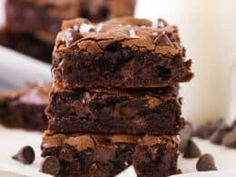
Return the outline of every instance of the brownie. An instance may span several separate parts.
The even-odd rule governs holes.
[[[42,156],[53,156],[58,158],[61,164],[60,173],[58,176],[63,177],[68,176],[73,177],[77,176],[86,177],[112,177],[125,169],[129,166],[133,164],[137,173],[138,177],[165,177],[177,173],[177,159],[178,139],[174,136],[155,136],[147,135],[143,136],[119,135],[84,134],[73,134],[67,135],[63,134],[49,135],[46,133],[43,138],[42,147]]]
[[[1,95],[0,98],[0,123],[7,127],[14,128],[21,128],[29,130],[45,130],[47,127],[47,122],[48,122],[45,114],[44,113],[45,108],[48,103],[48,98],[49,86],[48,84],[40,86],[38,85],[32,85],[26,88],[19,90],[14,91],[10,91]]]
[[[53,43],[57,32],[59,31],[62,20],[75,18],[80,17],[88,18],[93,21],[101,21],[106,20],[112,17],[126,16],[129,15],[129,16],[133,15],[135,4],[135,0],[68,0],[54,0],[56,1],[48,0],[7,0],[6,7],[6,29],[13,32],[25,32],[33,34],[43,40]]]
[[[82,87],[89,88],[105,87],[106,88],[118,88],[163,87],[175,84],[181,82],[189,81],[194,75],[190,70],[191,64],[191,60],[184,61],[185,50],[180,44],[177,27],[168,24],[152,27],[152,22],[148,20],[129,17],[125,17],[115,19],[102,23],[95,24],[85,19],[80,18],[64,22],[62,25],[62,31],[58,34],[53,54],[53,62],[52,73],[56,89],[74,89]]]
[[[60,28],[60,24],[63,19],[68,19],[73,18],[77,16],[78,7],[79,0],[62,0],[58,1],[44,0],[7,0],[6,5],[6,29],[9,31],[20,33],[20,32],[24,33],[28,33],[35,34],[42,38],[44,40],[51,42],[55,39],[56,34]]]
[[[52,57],[53,45],[46,42],[40,40],[32,35],[28,33],[16,33],[4,31],[1,31],[0,34],[0,45],[2,45],[6,47],[17,51],[22,53],[49,63],[51,63],[52,59]]]
[[[168,95],[164,95],[165,90],[166,91],[171,88],[163,88],[161,89],[151,89],[119,90],[107,90],[103,89],[92,90],[78,89],[74,91],[53,91],[51,94],[49,104],[46,110],[46,113],[49,120],[49,130],[50,130],[56,133],[74,133],[79,132],[86,133],[90,132],[95,133],[97,132],[102,133],[110,133],[141,134],[145,134],[145,133],[157,135],[169,134],[173,135],[178,134],[178,132],[183,126],[183,120],[181,117],[181,104],[174,91]]]

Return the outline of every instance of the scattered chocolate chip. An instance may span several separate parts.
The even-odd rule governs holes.
[[[45,158],[43,162],[41,167],[41,171],[44,173],[53,175],[54,176],[58,175],[60,171],[60,164],[59,160],[55,157],[51,156],[49,156]]]
[[[236,130],[232,130],[232,131],[226,134],[225,135],[222,141],[222,144],[228,147],[232,148],[236,148]]]
[[[210,142],[214,144],[218,144],[218,145],[222,144],[222,141],[226,133],[227,132],[225,127],[221,128],[220,128],[215,131],[210,137]]]
[[[222,119],[218,119],[220,120],[208,122],[202,125],[198,126],[196,130],[194,135],[200,138],[204,139],[208,139],[215,131],[216,130],[220,127],[224,126],[225,124],[224,120]]]
[[[196,145],[190,138],[187,142],[183,157],[186,158],[195,158],[200,156],[201,154],[201,152],[197,145]]]
[[[210,154],[205,154],[201,156],[198,161],[196,165],[197,170],[200,171],[206,171],[217,170],[217,167],[216,169],[215,164],[213,156]]]
[[[35,159],[35,154],[33,148],[30,146],[26,146],[24,147],[18,151],[18,153],[12,157],[13,159],[23,163],[26,164],[32,164]]]

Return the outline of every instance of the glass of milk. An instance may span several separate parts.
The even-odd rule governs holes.
[[[191,57],[193,60],[193,64],[192,69],[195,74],[195,78],[190,83],[182,84],[181,95],[183,98],[183,111],[184,117],[196,123],[212,119],[223,117],[229,120],[234,118],[232,114],[229,117],[229,102],[231,98],[229,94],[230,76],[233,60],[236,59],[236,1],[234,0],[180,0],[139,0],[136,10],[136,17],[143,17],[155,20],[159,17],[166,19],[171,24],[175,24],[179,27],[181,39],[183,44],[186,48],[187,52],[187,58]]]

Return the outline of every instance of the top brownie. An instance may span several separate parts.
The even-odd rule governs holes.
[[[191,64],[191,60],[184,61],[185,51],[181,45],[178,34],[178,30],[176,26],[169,25],[161,19],[155,27],[150,20],[143,19],[138,19],[130,17],[123,17],[114,19],[101,23],[95,24],[85,19],[80,18],[63,22],[62,28],[57,37],[53,54],[53,63],[52,72],[55,86],[59,89],[73,89],[82,87],[89,88],[97,87],[116,88],[129,88],[152,87],[162,87],[182,82],[188,81],[194,76],[190,70]]]

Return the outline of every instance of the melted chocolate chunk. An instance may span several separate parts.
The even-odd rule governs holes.
[[[183,157],[186,158],[195,158],[200,156],[201,154],[201,152],[197,145],[196,145],[191,139],[187,141],[187,143],[184,153]]]

